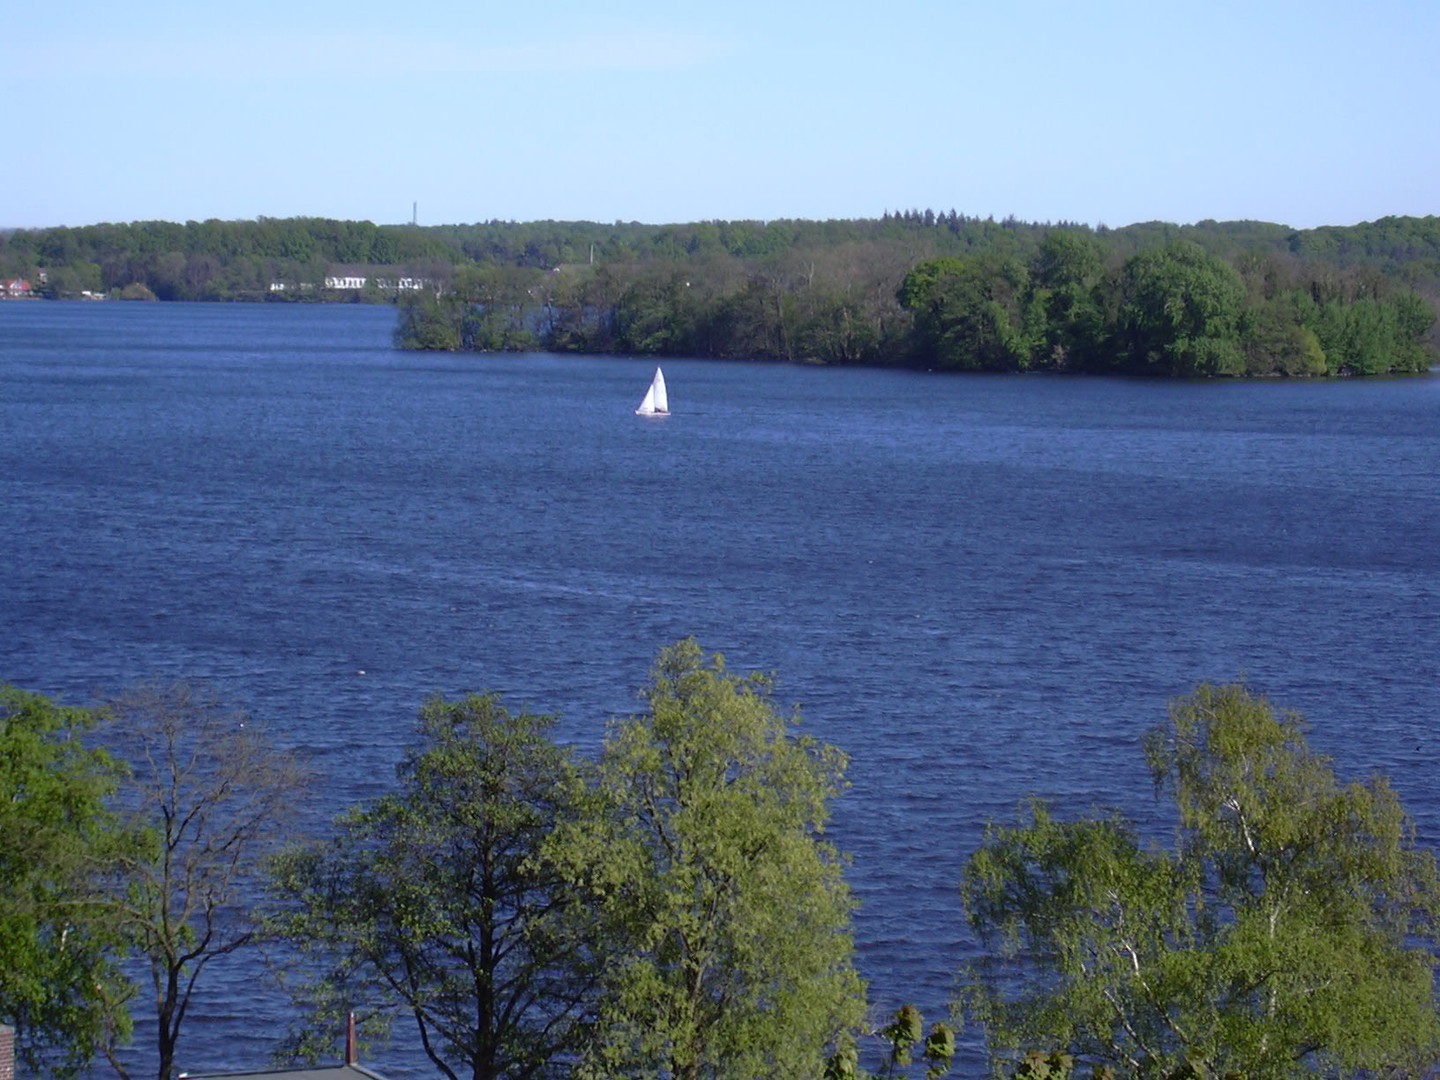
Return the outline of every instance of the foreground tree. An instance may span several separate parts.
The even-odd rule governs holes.
[[[553,718],[524,713],[511,715],[494,696],[472,696],[458,702],[432,701],[420,712],[417,743],[398,768],[401,791],[342,817],[332,842],[288,850],[273,864],[274,927],[310,958],[316,979],[304,991],[315,1030],[325,1039],[346,1011],[362,1004],[373,1014],[402,1012],[413,1016],[425,1052],[444,1076],[490,1080],[568,1075],[565,1063],[594,981],[587,947],[572,934],[582,917],[564,881],[537,854],[546,837],[573,814],[579,777],[567,754],[549,739]]]
[[[198,687],[178,684],[143,687],[108,704],[109,741],[132,766],[132,776],[120,790],[117,804],[125,821],[149,837],[143,850],[123,861],[119,920],[147,967],[156,1023],[156,1075],[162,1080],[173,1076],[177,1044],[200,975],[215,961],[256,944],[258,927],[250,915],[250,903],[259,888],[263,856],[282,833],[305,777],[291,755],[275,750],[263,731]],[[129,1076],[113,1042],[105,1052],[118,1075]]]
[[[603,751],[594,811],[557,833],[552,852],[588,890],[607,953],[599,1017],[579,1075],[693,1078],[820,1077],[829,1051],[861,1026],[865,1007],[863,987],[854,969],[850,897],[841,877],[841,858],[822,838],[830,801],[841,789],[844,761],[839,751],[795,734],[769,701],[765,679],[731,677],[719,655],[707,660],[692,639],[662,650],[645,693],[648,711],[613,728]]]
[[[1433,855],[1415,848],[1411,826],[1385,780],[1341,785],[1327,760],[1308,750],[1298,716],[1281,714],[1239,686],[1204,687],[1172,706],[1169,724],[1151,733],[1145,748],[1156,784],[1176,798],[1180,832],[1175,852],[1145,851],[1128,824],[1116,818],[1059,823],[1038,803],[1022,826],[992,829],[966,869],[962,892],[972,922],[992,949],[991,960],[975,969],[969,1004],[987,1032],[998,1072],[1013,1067],[1022,1049],[1063,1052],[1091,1068],[1111,1067],[1126,1075],[1285,1077],[1297,1075],[1423,1074],[1440,1061],[1440,1020],[1436,1013],[1433,946],[1440,891]]]
[[[104,885],[115,862],[128,844],[127,836],[104,805],[123,771],[110,757],[82,745],[80,735],[93,725],[92,715],[10,687],[0,687],[0,1021],[16,1028],[18,1061],[36,1075],[67,1076],[80,1073],[105,1041],[128,1036],[128,985],[115,968],[122,936]]]

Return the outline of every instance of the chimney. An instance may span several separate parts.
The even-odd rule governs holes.
[[[348,1016],[345,1044],[345,1065],[358,1065],[358,1056],[355,1013],[351,1011]],[[0,1080],[13,1080],[13,1078],[7,1078],[0,1074]]]
[[[14,1080],[15,1076],[14,1046],[15,1034],[15,1029],[7,1025],[0,1024],[0,1080]]]

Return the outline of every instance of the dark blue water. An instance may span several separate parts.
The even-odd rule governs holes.
[[[808,730],[850,753],[852,789],[836,804],[833,839],[852,856],[862,965],[878,1009],[913,1000],[938,1019],[969,945],[955,883],[985,824],[1037,793],[1074,812],[1114,804],[1157,831],[1167,822],[1144,773],[1139,736],[1164,718],[1167,700],[1201,682],[1241,678],[1312,721],[1312,739],[1346,776],[1389,773],[1428,842],[1440,837],[1437,653],[1440,649],[1440,380],[1215,384],[925,375],[684,361],[665,364],[674,416],[658,422],[632,416],[654,364],[623,359],[405,355],[389,348],[392,312],[372,307],[0,304],[0,680],[77,703],[144,678],[202,677],[308,755],[321,778],[299,816],[318,822],[383,788],[426,696],[493,689],[514,706],[561,713],[563,737],[593,751],[611,718],[631,712],[657,649],[690,634],[736,669],[775,671],[779,701],[800,706]],[[263,1064],[285,1006],[242,964],[214,971],[184,1037],[181,1065],[195,1071]],[[373,1064],[401,1076],[418,1062],[400,1046]]]

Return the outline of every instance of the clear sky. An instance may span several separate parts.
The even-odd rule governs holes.
[[[271,0],[120,3],[73,0],[10,3],[0,20],[0,226],[78,225],[107,221],[318,216],[392,223],[444,224],[500,219],[684,222],[706,219],[855,218],[908,208],[1117,226],[1145,220],[1260,219],[1301,228],[1440,212],[1440,0],[984,0],[728,0],[704,4],[674,0],[507,0]]]

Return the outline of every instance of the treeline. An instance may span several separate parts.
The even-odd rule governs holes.
[[[1109,254],[1123,256],[1178,240],[1187,240],[1230,261],[1244,254],[1271,255],[1323,262],[1340,269],[1367,265],[1428,295],[1440,294],[1440,217],[1389,217],[1361,225],[1295,230],[1283,225],[1251,221],[1203,221],[1189,226],[1150,221],[1113,229],[1068,223],[1026,223],[1012,217],[1000,220],[925,209],[883,214],[880,218],[839,220],[711,221],[663,225],[553,221],[517,222],[496,221],[440,226],[387,225],[308,218],[173,223],[161,221],[0,231],[0,276],[25,276],[90,263],[117,275],[106,285],[151,284],[142,277],[122,278],[126,259],[143,271],[145,259],[158,254],[205,255],[226,267],[234,259],[258,259],[296,266],[392,266],[438,260],[443,263],[547,269],[570,264],[702,259],[721,254],[745,260],[762,260],[795,251],[840,246],[903,246],[913,261],[989,251],[1028,259],[1052,229],[1089,232]]]
[[[661,651],[644,692],[644,712],[613,723],[595,760],[582,759],[553,738],[553,717],[509,711],[492,695],[428,702],[389,794],[348,809],[317,837],[293,834],[306,777],[271,741],[183,685],[129,695],[103,712],[111,754],[90,746],[94,716],[0,687],[0,957],[0,1020],[17,1028],[21,1064],[40,1075],[80,1075],[98,1054],[126,1077],[132,1009],[156,1010],[148,1030],[157,1080],[174,1076],[193,994],[212,964],[262,945],[294,998],[296,1025],[276,1055],[292,1061],[327,1056],[349,1012],[367,1040],[392,1022],[407,1025],[440,1075],[485,1080],[572,1077],[858,1080],[875,1064],[888,1076],[945,1076],[958,1050],[951,1024],[925,1025],[913,1005],[876,1026],[857,970],[844,858],[825,838],[830,802],[844,790],[845,755],[798,730],[771,702],[766,679],[733,675],[689,639]],[[936,950],[936,965],[960,972],[952,1013],[982,1032],[995,1077],[1430,1076],[1440,1059],[1435,960],[1440,875],[1384,778],[1346,784],[1306,745],[1302,722],[1239,686],[1201,687],[1173,705],[1143,743],[1155,787],[1175,800],[1173,847],[1149,844],[1119,815],[1065,821],[1035,802],[1012,824],[992,824],[976,850],[955,866],[959,898],[981,948],[970,964]],[[129,977],[145,970],[154,992],[145,1006]]]
[[[151,294],[163,300],[395,300],[397,279],[423,280],[429,289],[409,297],[396,334],[403,347],[434,349],[525,349],[730,357],[992,371],[1052,370],[1161,373],[1174,375],[1359,374],[1422,371],[1434,360],[1433,302],[1440,297],[1440,218],[1390,218],[1351,227],[1298,230],[1261,222],[1142,223],[1119,229],[992,219],[916,210],[859,220],[688,223],[493,222],[437,227],[387,226],[313,218],[130,224],[14,231],[0,236],[0,277],[25,277],[49,296]],[[325,288],[335,275],[367,279],[360,289]]]
[[[975,371],[1053,370],[1176,376],[1369,375],[1425,371],[1435,358],[1427,338],[1436,320],[1432,306],[1416,294],[1365,268],[1342,273],[1273,256],[1245,254],[1234,265],[1188,241],[1173,241],[1107,264],[1094,242],[1080,232],[1050,232],[1030,262],[995,256],[935,260],[914,268],[898,291],[901,305],[915,316],[910,355],[942,368]]]
[[[1053,371],[1191,376],[1330,375],[1422,372],[1433,362],[1434,308],[1418,294],[1366,265],[1345,270],[1284,255],[1245,253],[1232,263],[1188,240],[1172,240],[1122,258],[1086,229],[1051,228],[1023,256],[1000,246],[913,263],[907,247],[843,244],[795,250],[754,263],[723,253],[682,261],[564,266],[549,271],[519,267],[459,267],[448,288],[404,298],[395,338],[400,347],[422,349],[541,350],[744,358],[994,372]]]
[[[253,301],[300,296],[302,283],[312,286],[314,299],[338,299],[323,292],[325,277],[358,268],[368,276],[420,276],[442,281],[448,278],[448,267],[462,256],[437,234],[408,227],[315,218],[278,219],[262,218],[257,221],[143,222],[13,231],[0,236],[0,277],[24,277],[50,298],[117,293],[129,286],[143,286],[161,300]],[[272,284],[285,285],[286,290],[272,290]]]
[[[1265,222],[1141,223],[1115,229],[1067,223],[1026,223],[1011,217],[1001,221],[927,209],[884,214],[881,218],[844,220],[708,221],[668,225],[546,221],[520,223],[497,221],[445,226],[380,225],[312,218],[173,223],[158,221],[0,232],[0,276],[37,279],[41,271],[99,272],[99,282],[106,290],[138,282],[165,296],[151,261],[161,256],[214,259],[214,274],[200,286],[185,282],[198,299],[232,299],[275,267],[320,274],[339,267],[446,266],[549,268],[570,265],[703,260],[722,255],[750,262],[833,247],[905,252],[910,266],[927,259],[990,252],[1028,260],[1051,231],[1059,229],[1091,235],[1108,256],[1122,257],[1184,239],[1232,262],[1246,254],[1322,263],[1341,271],[1365,265],[1430,297],[1440,296],[1440,217],[1390,217],[1359,225],[1298,230]],[[266,273],[231,265],[259,261]],[[272,280],[291,280],[284,271]]]

